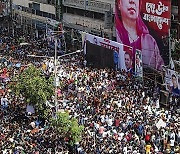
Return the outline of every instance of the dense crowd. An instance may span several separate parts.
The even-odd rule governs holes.
[[[179,125],[180,120],[178,110],[160,108],[158,88],[154,86],[153,81],[146,81],[142,84],[133,77],[128,75],[124,72],[107,69],[88,68],[83,60],[83,56],[79,54],[64,58],[65,59],[59,59],[58,64],[57,74],[59,78],[58,95],[58,106],[59,110],[64,110],[69,112],[70,116],[78,119],[79,124],[84,125],[84,129],[81,142],[75,144],[73,151],[70,151],[68,146],[65,143],[52,128],[47,121],[41,117],[36,113],[31,114],[26,111],[26,103],[22,97],[16,97],[9,88],[8,85],[12,78],[16,74],[20,74],[29,63],[34,63],[39,69],[42,65],[42,71],[47,74],[53,73],[54,69],[54,64],[52,60],[46,59],[30,59],[25,55],[36,48],[42,49],[42,47],[37,45],[34,47],[20,47],[13,37],[5,37],[1,35],[1,42],[4,46],[3,51],[5,51],[9,63],[1,65],[1,74],[7,74],[0,79],[1,86],[0,93],[1,102],[0,119],[0,153],[41,153],[43,154],[52,152],[67,153],[74,153],[85,154],[94,153],[98,154],[109,153],[138,154],[149,153],[179,153],[180,130]],[[26,53],[21,55],[13,54],[8,53],[20,49]],[[171,101],[178,106],[178,97]],[[16,67],[17,62],[21,62],[21,66]],[[15,45],[15,50],[11,47]]]
[[[0,50],[1,54],[11,55],[12,56],[17,59],[20,58],[22,61],[24,58],[25,62],[27,59],[27,55],[34,55],[49,56],[53,56],[54,54],[54,50],[52,46],[52,42],[48,41],[50,40],[43,36],[45,35],[40,35],[37,37],[33,37],[30,35],[25,35],[21,29],[18,29],[16,34],[15,36],[11,36],[13,35],[9,33],[7,28],[0,27]],[[60,54],[60,50],[58,50],[58,54]]]
[[[79,119],[79,123],[84,125],[85,129],[82,141],[77,146],[78,153],[150,153],[148,152],[156,153],[160,152],[163,153],[178,152],[179,138],[179,120],[178,113],[173,110],[165,110],[160,109],[159,100],[159,95],[157,92],[157,87],[153,87],[153,83],[149,81],[146,81],[144,86],[133,78],[128,77],[125,72],[114,71],[107,69],[95,69],[84,67],[83,68],[79,67],[79,62],[73,57],[68,63],[67,59],[66,62],[62,60],[59,70],[60,82],[62,86],[59,96],[61,100],[65,98],[69,102],[61,104],[60,108],[63,108],[69,111],[71,115]],[[175,99],[176,103],[179,100]]]

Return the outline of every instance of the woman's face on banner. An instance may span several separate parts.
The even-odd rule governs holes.
[[[119,0],[119,4],[118,5],[121,12],[121,16],[125,18],[127,18],[132,20],[136,20],[139,14],[139,0]]]

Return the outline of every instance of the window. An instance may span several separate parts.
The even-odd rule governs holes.
[[[47,3],[53,5],[55,5],[55,0],[48,0]]]
[[[49,17],[49,14],[46,12],[41,13],[43,14],[43,17]]]
[[[172,0],[171,3],[172,5],[177,6],[178,6],[178,1],[180,0]]]
[[[75,14],[74,13],[74,8],[67,7],[67,13]]]
[[[85,17],[93,18],[94,14],[93,12],[89,11],[85,11]]]
[[[100,13],[94,12],[94,18],[100,20],[104,21],[104,14]]]
[[[36,15],[42,16],[42,11],[36,10]]]
[[[34,3],[32,3],[33,9],[41,11],[40,10],[40,4],[32,2]]]

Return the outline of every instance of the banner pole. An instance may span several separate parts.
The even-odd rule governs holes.
[[[169,43],[169,66],[170,68],[171,58],[171,40],[170,27],[168,31],[169,35],[168,39]]]

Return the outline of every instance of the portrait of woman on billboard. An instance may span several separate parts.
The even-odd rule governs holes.
[[[116,32],[116,36],[117,42],[133,47],[133,55],[135,56],[135,52],[137,48],[138,49],[141,50],[143,58],[143,62],[144,64],[157,69],[161,70],[162,65],[164,65],[164,62],[160,54],[160,53],[156,40],[151,36],[147,27],[143,21],[140,14],[141,8],[142,0],[116,0],[115,12]],[[134,56],[133,59],[135,59],[135,57]]]

